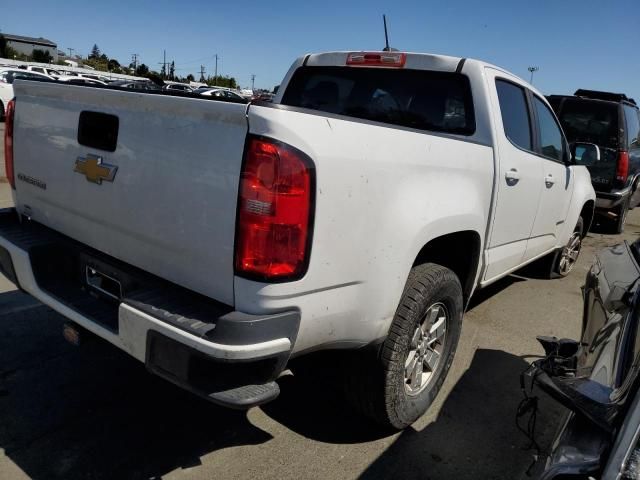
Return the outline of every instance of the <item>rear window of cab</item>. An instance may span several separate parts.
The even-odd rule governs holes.
[[[469,79],[464,74],[421,70],[354,67],[301,67],[294,74],[286,90],[281,103],[289,106],[298,107],[421,130],[467,135],[473,134],[475,130],[475,120]]]

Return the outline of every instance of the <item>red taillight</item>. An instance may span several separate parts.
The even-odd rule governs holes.
[[[627,180],[629,167],[629,156],[627,151],[620,151],[619,154],[616,172],[616,181],[621,184],[625,184]]]
[[[13,153],[13,135],[14,123],[15,103],[15,99],[13,99],[6,105],[5,118],[5,127],[4,144],[5,162],[6,176],[12,188],[15,190]]]
[[[314,195],[314,175],[312,162],[305,154],[290,146],[266,138],[251,137],[248,142],[240,180],[235,255],[236,274],[266,280],[293,280],[301,277],[306,271],[310,247],[312,206]]]
[[[400,68],[404,66],[406,61],[406,54],[398,52],[354,52],[348,54],[346,64],[350,66],[379,66]]]

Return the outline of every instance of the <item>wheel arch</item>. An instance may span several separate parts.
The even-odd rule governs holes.
[[[474,288],[480,263],[481,239],[480,234],[473,230],[465,230],[439,236],[432,239],[421,248],[413,263],[412,267],[430,262],[439,264],[452,270],[459,278],[463,291],[465,305],[467,304]]]
[[[595,203],[593,200],[589,200],[584,203],[580,213],[580,217],[582,217],[583,221],[583,230],[582,235],[584,239],[591,227],[592,222],[594,218],[595,212]]]

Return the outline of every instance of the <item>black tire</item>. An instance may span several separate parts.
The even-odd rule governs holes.
[[[4,122],[5,120],[5,108],[3,103],[0,99],[0,122]]]
[[[629,211],[630,197],[624,201],[617,209],[616,213],[617,217],[613,222],[613,232],[616,234],[620,234],[624,232],[624,228],[628,212]]]
[[[556,253],[553,265],[551,278],[566,277],[571,272],[577,261],[581,250],[582,243],[582,239],[585,235],[583,218],[580,216],[574,228],[573,233],[566,245],[561,250]],[[563,262],[563,257],[567,262],[569,253],[575,251],[576,246],[578,251],[568,267]]]
[[[402,429],[410,425],[425,413],[436,397],[449,370],[458,344],[463,313],[463,294],[459,279],[452,271],[440,265],[429,263],[412,268],[400,302],[387,337],[378,349],[367,351],[357,352],[345,379],[346,395],[350,403],[362,414],[385,427]],[[420,351],[434,351],[427,346],[429,339],[421,337],[423,332],[435,338],[439,332],[421,330],[420,338],[421,349],[412,348],[412,342],[418,333],[418,325],[425,325],[429,319],[425,320],[427,312],[432,313],[437,309],[435,316],[430,314],[436,324],[444,323],[445,327],[441,343],[437,339],[430,344],[441,351],[433,367],[428,373],[421,370],[430,363]],[[405,362],[409,361],[409,354],[420,367],[420,379],[424,374],[429,378],[421,387],[416,380],[413,393],[409,391],[412,387],[407,383]],[[435,357],[430,355],[432,362]]]
[[[638,186],[640,182],[640,177],[637,177],[632,186],[631,192],[629,197],[628,210],[632,210],[639,205],[639,199],[635,198],[637,195]]]

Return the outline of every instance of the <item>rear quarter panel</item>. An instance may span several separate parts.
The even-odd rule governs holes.
[[[296,282],[272,285],[236,278],[236,308],[248,312],[297,308],[302,311],[302,321],[295,352],[321,344],[363,344],[385,335],[396,309],[410,269],[421,248],[433,238],[456,231],[475,230],[483,240],[489,214],[493,181],[493,149],[487,146],[406,129],[392,128],[376,124],[273,108],[251,106],[249,113],[250,132],[283,141],[307,153],[315,162],[317,182],[315,221],[309,269],[305,277]]]

